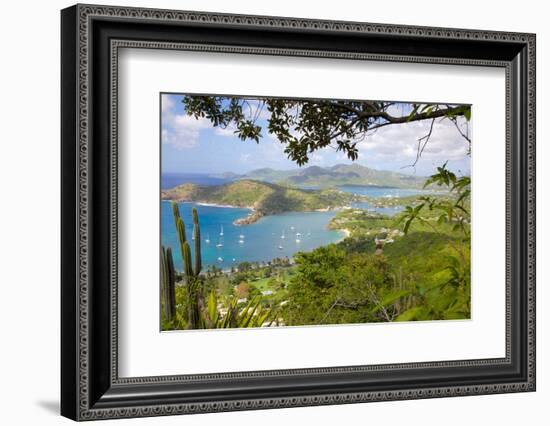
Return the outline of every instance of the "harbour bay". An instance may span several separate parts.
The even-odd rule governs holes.
[[[203,263],[206,269],[211,264],[219,268],[228,269],[242,262],[267,262],[275,258],[291,258],[297,251],[310,251],[320,246],[340,241],[345,235],[343,231],[327,230],[327,225],[334,215],[335,211],[321,212],[292,212],[264,217],[252,224],[243,226],[233,225],[234,221],[249,214],[251,209],[211,206],[185,202],[178,203],[182,217],[185,223],[187,235],[192,236],[192,207],[197,208],[200,220]],[[182,262],[170,202],[162,201],[161,206],[161,239],[164,246],[173,248],[176,269],[181,270]]]

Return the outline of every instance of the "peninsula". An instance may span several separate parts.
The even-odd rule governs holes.
[[[187,183],[162,191],[161,196],[162,200],[170,200],[178,202],[192,202],[223,206],[246,208],[252,209],[251,214],[235,221],[235,225],[243,225],[252,223],[264,216],[287,212],[324,211],[342,208],[349,205],[355,201],[361,201],[363,197],[333,189],[310,190],[281,185],[273,183],[244,179],[221,185],[210,186]]]

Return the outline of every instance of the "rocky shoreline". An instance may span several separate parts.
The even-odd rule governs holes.
[[[247,225],[254,223],[264,216],[264,215],[265,214],[260,211],[254,210],[256,211],[253,211],[248,215],[246,217],[240,218],[234,221],[233,224],[238,226]]]
[[[237,219],[233,223],[234,225],[239,226],[248,225],[256,222],[264,216],[280,214],[285,212],[265,212],[251,208],[252,212],[245,217]],[[331,207],[321,208],[313,210],[306,210],[302,212],[318,212],[339,211],[343,209],[350,208],[349,206],[343,206],[339,207]]]

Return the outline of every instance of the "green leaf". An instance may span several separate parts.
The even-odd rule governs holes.
[[[409,218],[405,224],[403,231],[406,235],[407,234],[410,226],[412,222],[413,218],[411,218],[413,217]]]
[[[451,311],[451,312],[446,311],[443,316],[445,320],[452,320],[469,319],[469,316],[465,315],[464,313]]]
[[[425,309],[422,307],[416,307],[408,310],[399,315],[399,316],[395,318],[395,321],[412,321],[416,319],[423,311]]]
[[[375,308],[370,311],[373,313],[377,312],[384,307],[390,306],[401,298],[403,297],[411,294],[411,290],[397,290],[399,291],[395,291],[391,292],[385,296]]]
[[[212,290],[209,295],[207,306],[208,310],[208,314],[214,326],[217,322],[218,318],[217,303],[216,294],[214,290]]]

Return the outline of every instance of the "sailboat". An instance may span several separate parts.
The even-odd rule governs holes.
[[[282,244],[281,246],[280,244],[278,247],[279,250],[282,250],[283,248]]]
[[[219,257],[217,258],[218,262],[223,262],[223,258],[221,257]]]
[[[208,244],[210,243],[209,235],[208,232],[205,240],[205,243]]]
[[[217,245],[216,243],[216,247],[219,248],[223,247],[222,239],[220,238],[219,242],[218,243]]]
[[[302,241],[298,238],[297,237],[295,241],[297,242],[295,243],[299,243]]]
[[[224,235],[223,226],[222,224],[221,227],[220,234],[218,235],[223,236]]]

